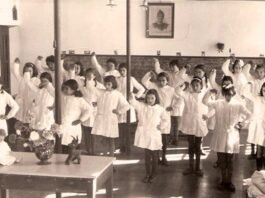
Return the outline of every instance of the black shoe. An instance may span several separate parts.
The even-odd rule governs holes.
[[[161,160],[161,165],[166,166],[168,166],[168,162],[166,158],[165,158]]]
[[[156,176],[150,176],[148,182],[148,183],[152,183],[154,181],[155,177]]]
[[[233,183],[227,183],[226,185],[226,189],[231,192],[235,192],[236,188],[235,190],[235,187]]]
[[[182,174],[185,175],[190,175],[194,173],[194,170],[190,168],[189,168],[185,170],[184,170]]]

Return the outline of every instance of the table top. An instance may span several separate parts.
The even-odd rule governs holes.
[[[37,164],[39,161],[35,155],[35,153],[23,152],[12,152],[12,155],[17,157],[22,160],[18,163],[8,166],[0,166],[0,174],[26,175],[35,176],[41,176],[62,177],[81,178],[88,179],[92,179],[96,178],[109,167],[111,166],[115,158],[111,157],[91,156],[81,156],[81,164],[77,164],[65,165],[65,161],[68,155],[60,154],[54,154],[50,160],[51,164],[45,165],[39,165]]]

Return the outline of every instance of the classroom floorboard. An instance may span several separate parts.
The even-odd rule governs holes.
[[[241,145],[240,154],[234,157],[234,173],[233,177],[234,183],[237,189],[235,193],[222,192],[216,189],[219,179],[219,173],[213,166],[216,160],[216,156],[214,152],[209,152],[209,144],[211,137],[210,133],[204,140],[203,145],[207,155],[202,157],[202,168],[204,172],[204,176],[201,178],[194,176],[183,176],[182,172],[187,166],[187,143],[184,137],[181,140],[178,147],[170,147],[167,156],[169,163],[168,167],[159,166],[158,175],[152,184],[145,184],[141,181],[145,174],[142,150],[137,148],[133,147],[130,157],[125,157],[117,154],[117,159],[115,163],[115,167],[116,171],[114,175],[114,197],[119,198],[141,198],[139,197],[166,198],[168,197],[175,198],[234,198],[245,197],[242,188],[242,179],[251,176],[255,168],[255,160],[248,160],[247,156],[250,146],[245,144],[247,135],[246,130],[241,133]],[[54,193],[45,192],[11,191],[10,194],[11,198],[53,198],[55,197]],[[64,193],[62,197],[75,198],[79,198],[86,196],[83,194]],[[101,198],[105,197],[105,193],[103,189],[98,191],[97,197]]]

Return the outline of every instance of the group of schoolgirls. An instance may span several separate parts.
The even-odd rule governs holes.
[[[64,69],[62,60],[61,69],[63,74],[62,93],[62,138],[63,152],[66,153],[73,137],[77,137],[80,144],[83,136],[88,154],[94,154],[94,135],[105,137],[108,144],[108,151],[113,157],[115,148],[115,139],[120,137],[120,151],[130,153],[130,134],[127,130],[126,115],[130,109],[131,122],[138,121],[137,128],[135,135],[134,145],[145,150],[145,161],[146,175],[143,180],[146,183],[151,183],[156,175],[157,164],[167,165],[166,153],[168,141],[168,135],[171,134],[171,140],[177,144],[179,130],[187,135],[189,146],[189,168],[182,173],[185,175],[194,174],[198,176],[204,176],[200,166],[201,144],[202,138],[206,136],[209,128],[213,130],[213,134],[211,142],[211,150],[217,152],[218,166],[221,170],[222,180],[218,188],[234,191],[235,187],[232,183],[232,177],[233,167],[232,162],[233,154],[239,152],[239,131],[248,119],[249,133],[248,142],[257,145],[257,163],[261,168],[264,164],[265,151],[264,134],[264,112],[259,110],[265,106],[265,74],[263,65],[258,65],[254,68],[256,76],[250,75],[251,64],[244,65],[243,60],[236,60],[231,64],[229,59],[223,64],[222,69],[224,76],[220,85],[216,83],[216,71],[212,70],[208,79],[204,65],[197,65],[193,70],[193,77],[186,74],[190,66],[181,67],[176,59],[169,63],[169,71],[164,71],[160,66],[158,59],[154,59],[154,71],[147,72],[141,81],[145,88],[131,76],[131,93],[127,102],[126,78],[127,64],[121,63],[118,70],[116,70],[117,64],[116,60],[111,58],[107,60],[106,66],[102,67],[98,62],[94,52],[91,58],[92,67],[84,71],[81,63],[77,62]],[[37,58],[36,64],[28,63],[24,65],[22,75],[20,73],[20,59],[15,60],[12,70],[18,82],[18,92],[14,101],[10,95],[1,88],[0,97],[8,98],[5,103],[0,103],[3,110],[7,105],[11,106],[11,110],[7,116],[2,111],[1,121],[14,116],[18,120],[24,123],[28,123],[35,129],[49,129],[54,122],[53,108],[54,104],[54,73],[55,67],[53,55],[46,58],[46,67],[42,63],[42,57]],[[96,79],[96,71],[103,79],[103,85]],[[145,91],[144,102],[136,100],[143,96]],[[161,160],[158,156],[161,149],[162,155]],[[251,113],[246,107],[251,106]]]

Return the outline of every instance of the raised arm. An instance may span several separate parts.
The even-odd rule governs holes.
[[[165,72],[165,70],[161,69],[161,67],[158,59],[157,58],[153,58],[154,64],[154,69],[157,74],[162,73],[160,72]]]
[[[102,77],[104,77],[105,70],[103,68],[98,62],[96,57],[95,53],[93,53],[91,58],[91,62],[92,64],[97,70],[101,76]]]
[[[19,72],[20,68],[20,62],[19,58],[16,58],[13,64],[13,68],[12,66],[11,70],[18,82],[22,79],[22,76],[20,74],[20,70]]]
[[[152,73],[151,72],[147,72],[144,76],[141,81],[144,86],[148,89],[156,89],[157,88],[156,84],[150,81],[152,77]]]
[[[129,98],[129,103],[133,106],[135,110],[139,112],[139,110],[140,112],[142,108],[141,108],[143,104],[135,99],[135,97],[133,93],[130,93]]]
[[[202,103],[207,106],[210,107],[211,107],[211,98],[212,94],[211,90],[208,90],[204,96],[202,100]]]
[[[222,70],[225,75],[229,76],[233,76],[233,74],[229,69],[230,63],[230,59],[228,59],[223,63],[222,68]]]
[[[216,71],[214,68],[210,73],[209,77],[209,81],[212,88],[218,90],[219,92],[221,88],[220,85],[219,86],[216,82]]]
[[[256,100],[256,97],[251,90],[252,90],[252,88],[253,84],[251,83],[249,83],[244,87],[243,92],[243,96],[247,98],[253,102],[257,101]]]
[[[37,92],[39,91],[38,85],[40,85],[36,82],[32,81],[30,77],[30,73],[29,72],[25,72],[23,78],[25,81],[27,85],[32,91]]]
[[[144,94],[145,90],[145,88],[133,77],[131,77],[131,82],[134,88],[136,88],[137,91],[136,96],[138,98],[139,98]]]
[[[247,78],[248,82],[250,82],[254,80],[254,78],[250,73],[251,68],[251,64],[249,63],[244,66],[242,71],[246,78]]]

